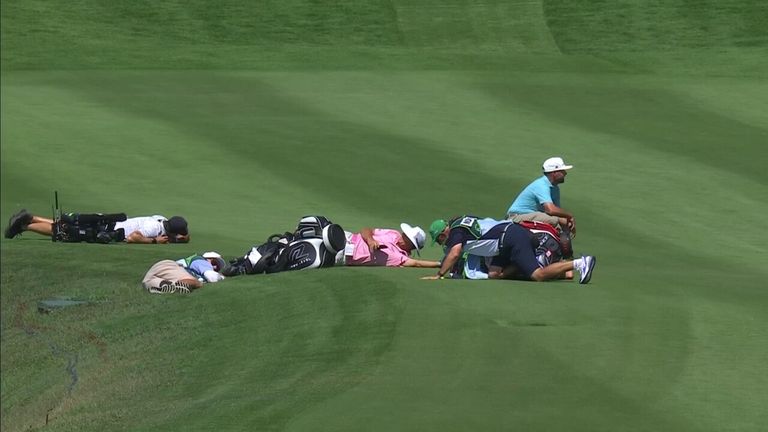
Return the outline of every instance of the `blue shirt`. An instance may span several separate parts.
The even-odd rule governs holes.
[[[199,278],[204,278],[204,272],[214,270],[213,266],[208,260],[204,259],[197,259],[192,261],[187,269],[191,274]]]
[[[185,270],[193,276],[202,281],[206,280],[204,275],[205,271],[214,270],[213,265],[206,259],[199,255],[193,255],[186,258],[183,258],[176,261],[179,265],[185,268]]]
[[[535,212],[544,212],[543,203],[553,203],[560,208],[560,194],[559,187],[552,184],[546,176],[542,176],[528,185],[517,197],[508,209],[507,213],[524,214]]]

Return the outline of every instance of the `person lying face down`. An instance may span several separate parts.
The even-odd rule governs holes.
[[[161,215],[126,218],[124,214],[107,215],[95,214],[83,215],[73,213],[61,216],[76,224],[78,218],[93,220],[100,216],[108,217],[123,216],[109,222],[108,230],[113,233],[121,229],[124,234],[117,238],[127,243],[164,244],[169,243],[187,243],[190,239],[187,221],[182,216],[174,216],[169,219]],[[30,213],[24,209],[11,217],[4,233],[6,238],[13,238],[27,231],[46,236],[54,236],[55,225],[56,221],[52,219]],[[92,241],[106,243],[115,240],[114,236],[103,238],[85,239],[81,241]]]
[[[212,251],[194,255],[174,261],[165,259],[157,262],[147,271],[142,281],[142,286],[151,293],[189,293],[193,290],[201,288],[207,283],[216,283],[226,278],[220,273],[226,264],[219,253]]]
[[[392,229],[364,227],[357,233],[346,232],[347,240],[345,250],[340,252],[337,256],[337,264],[352,266],[378,266],[401,267],[439,267],[440,262],[412,258],[411,253],[415,251],[416,255],[420,257],[419,250],[424,247],[426,236],[424,230],[417,226],[412,226],[406,223],[400,223],[400,231]]]
[[[584,284],[589,282],[596,263],[595,256],[586,256],[573,260],[565,260],[541,266],[535,255],[535,247],[531,240],[531,234],[524,228],[513,222],[498,223],[485,230],[481,224],[481,220],[474,216],[466,215],[449,220],[439,219],[434,221],[429,228],[433,243],[437,243],[444,247],[444,257],[436,275],[425,277],[421,279],[441,279],[448,276],[453,277],[460,273],[463,266],[459,264],[468,247],[475,247],[476,243],[495,245],[494,257],[487,276],[493,279],[506,279],[516,274],[521,275],[524,280],[541,281],[563,278],[570,271],[577,270],[580,274],[579,283]]]

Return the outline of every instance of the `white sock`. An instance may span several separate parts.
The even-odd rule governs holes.
[[[580,273],[582,272],[585,265],[585,261],[583,256],[579,258],[574,260],[574,269],[575,269]]]

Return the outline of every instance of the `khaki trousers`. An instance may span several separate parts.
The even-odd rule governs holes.
[[[560,226],[559,225],[559,218],[556,216],[552,216],[547,214],[543,212],[532,212],[534,213],[518,214],[511,213],[507,215],[507,220],[513,222],[518,223],[522,221],[535,221],[547,223],[556,227]]]
[[[145,289],[149,290],[150,288],[159,289],[160,283],[164,280],[168,280],[172,282],[176,282],[183,279],[194,279],[194,277],[175,261],[169,260],[161,260],[153,265],[148,271],[144,277],[142,283]]]

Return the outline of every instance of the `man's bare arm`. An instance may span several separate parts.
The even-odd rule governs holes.
[[[565,210],[550,202],[551,203],[545,203],[542,205],[545,212],[550,215],[555,216],[562,217],[568,219],[572,219],[573,215],[569,212]]]
[[[373,238],[373,229],[368,227],[360,229],[360,234],[364,241],[365,241],[369,248],[370,253],[372,254],[380,248],[380,244]]]
[[[404,267],[408,267],[431,268],[435,268],[440,267],[440,261],[418,260],[409,258],[401,265]]]
[[[149,244],[156,243],[168,243],[168,237],[164,235],[159,236],[155,237],[146,237],[139,231],[135,231],[126,236],[125,242],[130,243]]]
[[[573,215],[569,212],[557,206],[553,203],[544,203],[543,208],[546,213],[550,215],[560,217],[561,219],[561,225],[566,226],[571,230],[574,235],[576,231],[575,226],[575,219]],[[563,219],[566,222],[563,225]]]
[[[437,275],[431,276],[427,276],[420,279],[438,279],[444,277],[453,267],[458,260],[462,252],[463,244],[460,243],[453,246],[446,255],[439,270],[438,271]]]

